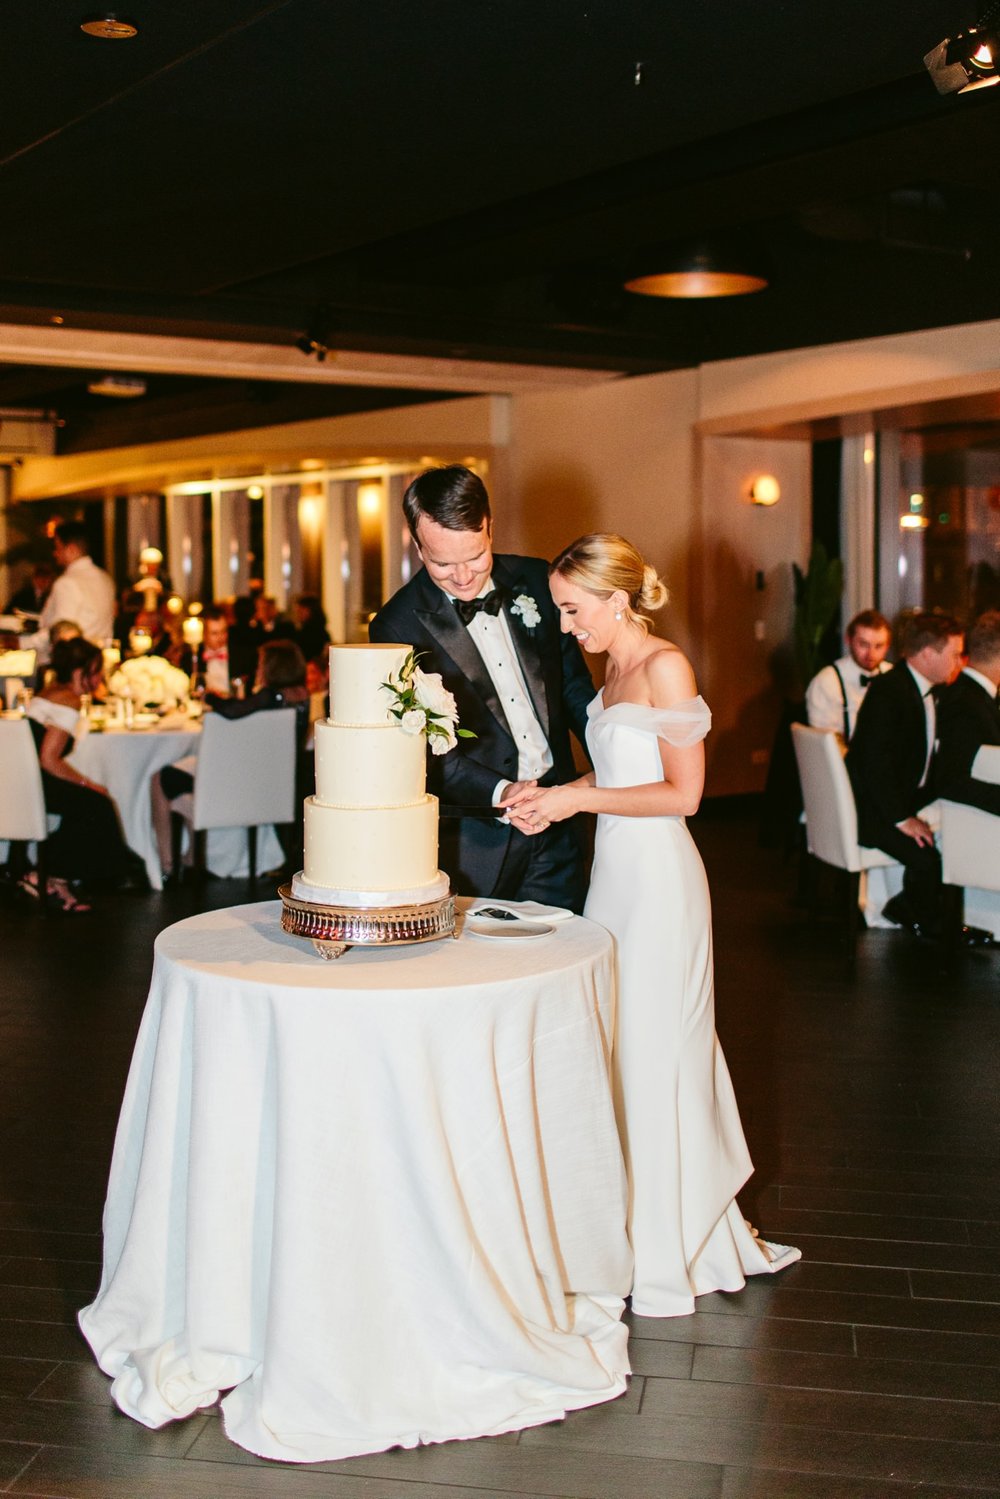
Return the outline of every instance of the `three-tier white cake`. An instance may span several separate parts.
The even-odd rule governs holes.
[[[426,792],[426,740],[423,733],[406,732],[391,711],[397,699],[383,684],[399,675],[411,649],[403,644],[335,645],[330,648],[330,718],[315,725],[316,791],[304,806],[304,870],[292,881],[292,895],[299,901],[365,910],[418,905],[440,900],[449,893],[449,877],[438,870],[438,800]]]

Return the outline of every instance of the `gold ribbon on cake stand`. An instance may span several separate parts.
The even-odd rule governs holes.
[[[374,908],[364,908],[322,904],[304,901],[294,896],[291,885],[283,885],[277,890],[282,903],[281,927],[285,932],[311,940],[317,953],[324,959],[338,958],[351,946],[383,947],[426,942],[456,936],[455,896],[450,890],[445,897],[426,903]]]

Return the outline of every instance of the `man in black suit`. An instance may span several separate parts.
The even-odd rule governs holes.
[[[857,806],[859,843],[880,849],[904,865],[903,891],[886,903],[883,914],[890,920],[914,931],[936,933],[940,926],[941,862],[930,826],[917,813],[932,800],[931,773],[936,734],[936,709],[933,690],[954,680],[962,665],[963,631],[958,621],[948,615],[918,612],[904,618],[899,631],[900,662],[889,672],[876,678],[868,687],[845,759]]]
[[[1000,785],[976,779],[972,772],[977,753],[983,745],[1000,746],[1000,610],[991,610],[981,615],[967,634],[968,664],[955,681],[942,692],[938,707],[939,748],[935,763],[935,788],[938,796],[977,807],[1000,817]]]
[[[493,554],[490,504],[483,482],[466,467],[451,466],[425,471],[407,488],[402,507],[424,566],[376,615],[369,628],[372,642],[412,644],[424,671],[439,672],[456,699],[460,726],[476,735],[445,755],[428,757],[428,786],[441,800],[441,863],[458,893],[512,899],[534,899],[580,910],[585,893],[580,831],[572,820],[527,835],[535,814],[505,813],[502,803],[527,783],[560,784],[577,777],[569,732],[583,742],[587,707],[595,692],[575,640],[561,633],[559,617],[550,597],[547,564],[540,559]]]

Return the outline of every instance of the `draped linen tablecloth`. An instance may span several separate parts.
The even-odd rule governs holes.
[[[78,741],[69,758],[72,765],[89,778],[107,787],[118,809],[126,844],[143,858],[152,888],[162,889],[162,873],[152,822],[150,783],[156,772],[184,757],[197,754],[202,726],[179,714],[164,719],[160,725],[139,730],[109,729],[99,733],[87,732]],[[209,830],[206,841],[206,867],[217,876],[246,876],[249,871],[248,839],[245,829],[225,828]],[[257,869],[262,870],[282,865],[284,855],[274,827],[263,826],[258,833]]]
[[[625,1229],[625,1183],[609,1084],[614,984],[611,938],[598,926],[575,917],[541,938],[495,941],[474,936],[382,950],[354,948],[333,963],[317,958],[309,942],[280,931],[277,901],[196,915],[161,932],[119,1124],[104,1220],[105,1258],[99,1295],[79,1319],[122,1411],[153,1428],[210,1404],[230,1386],[221,1408],[229,1438],[262,1457],[305,1462],[525,1428],[622,1394],[628,1369],[623,1301],[632,1277]]]

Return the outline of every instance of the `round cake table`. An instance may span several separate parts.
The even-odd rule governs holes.
[[[153,977],[123,1103],[104,1218],[104,1266],[99,1294],[79,1319],[122,1411],[153,1428],[213,1403],[225,1389],[222,1412],[228,1437],[258,1455],[301,1463],[524,1428],[620,1395],[628,1372],[626,1329],[620,1320],[632,1273],[625,1228],[625,1182],[608,1079],[614,990],[612,942],[602,929],[577,917],[560,922],[546,936],[492,940],[471,933],[416,947],[352,949],[334,965],[318,959],[308,941],[281,932],[278,901],[201,914],[166,929],[157,939]]]

